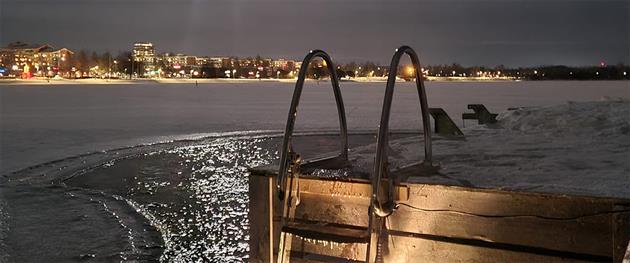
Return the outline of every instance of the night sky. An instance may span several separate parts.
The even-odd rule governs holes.
[[[393,0],[339,1],[275,0],[242,1],[161,0],[0,0],[0,45],[5,46],[11,42],[48,43],[56,47],[116,52],[130,49],[134,41],[149,41],[155,44],[158,52],[171,52],[213,56],[223,55],[280,57],[301,59],[309,49],[324,49],[340,62],[369,60],[387,64],[395,48],[402,44],[410,45],[418,51],[424,64],[459,63],[465,65],[489,65],[524,66],[557,64],[572,65],[596,65],[602,60],[609,64],[630,63],[630,0],[429,0],[407,1]]]

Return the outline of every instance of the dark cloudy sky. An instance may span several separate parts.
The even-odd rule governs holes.
[[[17,40],[33,43],[49,43],[55,46],[102,51],[130,50],[133,41],[152,41],[160,52],[172,51],[200,55],[260,55],[274,57],[301,58],[309,49],[318,48],[329,51],[335,60],[375,61],[387,64],[394,49],[401,44],[407,44],[418,50],[425,64],[451,63],[518,66],[559,64],[574,65],[594,65],[603,60],[610,64],[630,63],[630,0],[420,0],[412,1],[390,0],[260,0],[256,1],[168,0],[0,0],[0,46]]]

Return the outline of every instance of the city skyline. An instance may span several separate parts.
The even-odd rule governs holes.
[[[160,51],[199,55],[252,57],[257,55],[300,60],[309,49],[320,48],[327,50],[339,63],[372,61],[386,65],[394,48],[402,43],[415,46],[425,64],[499,65],[514,66],[556,65],[584,66],[595,65],[604,60],[607,64],[630,63],[629,3],[625,1],[520,1],[459,1],[386,2],[382,1],[350,2],[321,1],[314,5],[303,1],[259,1],[255,2],[193,1],[186,0],[149,2],[138,0],[128,1],[104,0],[86,2],[73,0],[54,1],[34,0],[4,0],[0,5],[0,43],[3,47],[12,42],[45,43],[77,50],[83,49],[115,53],[126,50],[135,41],[150,41],[160,46]]]
[[[116,54],[79,51],[75,52],[66,48],[56,48],[48,44],[42,45],[14,42],[5,47],[0,47],[0,77],[29,79],[34,77],[91,78],[173,78],[222,78],[289,79],[297,77],[297,70],[301,68],[302,62],[298,60],[257,56],[253,57],[234,57],[200,56],[178,53],[158,52],[152,42],[135,42],[131,52],[127,51]],[[492,80],[536,80],[567,79],[580,80],[628,79],[629,66],[624,64],[608,65],[603,61],[598,66],[582,67],[569,67],[562,65],[511,68],[501,65],[494,67],[478,66],[467,66],[458,64],[444,65],[422,64],[421,73],[429,79]],[[388,75],[389,67],[370,62],[360,63],[335,63],[338,77],[347,79],[366,78],[382,78]],[[328,77],[323,61],[315,60],[308,64],[307,77],[317,79]],[[397,76],[410,81],[414,76],[413,66],[403,62]]]

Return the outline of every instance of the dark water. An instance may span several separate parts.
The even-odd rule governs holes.
[[[55,262],[102,261],[223,262],[247,262],[249,249],[249,227],[248,168],[269,164],[277,161],[281,138],[275,133],[262,135],[222,136],[190,141],[182,141],[97,152],[43,164],[19,171],[4,178],[0,193],[3,202],[0,206],[0,262],[43,262],[53,253]],[[294,147],[308,158],[337,150],[340,145],[336,135],[320,135],[304,135],[295,137]],[[372,143],[375,135],[369,133],[350,136],[350,147]],[[35,253],[30,252],[34,246],[39,247]]]
[[[0,172],[5,176],[0,179],[0,262],[40,262],[149,260],[160,252],[164,261],[247,261],[247,228],[247,168],[270,163],[277,159],[278,138],[273,136],[222,135],[200,140],[134,147],[127,146],[180,139],[193,133],[283,129],[292,85],[261,84],[224,87],[217,84],[194,87],[138,85],[130,87],[59,86],[55,87],[0,87]],[[499,112],[508,107],[557,104],[572,100],[598,100],[603,96],[630,98],[630,87],[627,82],[428,83],[429,106],[445,108],[456,120],[468,103],[485,103],[492,111]],[[353,130],[373,130],[377,127],[384,84],[347,84],[343,88],[349,127]],[[330,86],[309,86],[305,91],[298,126],[308,129],[334,129],[338,124]],[[394,128],[419,128],[418,101],[413,86],[401,83],[396,94],[391,123]],[[317,146],[296,142],[297,150],[318,148],[324,152],[336,150],[336,141],[328,137],[314,137],[309,140]],[[359,141],[355,136],[350,143],[373,143],[373,136],[364,136]]]
[[[162,251],[161,238],[159,234],[149,221],[138,215],[136,210],[123,199],[95,191],[85,191],[54,185],[28,185],[8,186],[0,186],[0,194],[4,202],[0,206],[0,262],[74,262],[89,261],[110,262],[135,261],[139,262],[150,261],[158,257]]]
[[[216,140],[209,144],[182,147],[163,151],[148,153],[133,159],[123,160],[99,168],[66,181],[68,185],[99,190],[118,195],[133,201],[161,232],[165,242],[165,249],[161,259],[165,261],[188,262],[208,261],[219,262],[232,262],[247,261],[249,248],[248,223],[248,176],[247,168],[267,164],[277,157],[273,150],[275,141],[270,139],[243,139],[225,138]]]

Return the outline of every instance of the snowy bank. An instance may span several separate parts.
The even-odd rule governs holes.
[[[630,101],[614,101],[608,100],[596,102],[570,102],[562,105],[516,109],[502,113],[497,124],[492,126],[480,125],[463,129],[467,140],[435,140],[433,147],[433,159],[441,164],[439,175],[412,178],[411,182],[433,183],[499,189],[595,196],[630,198]],[[391,141],[390,160],[393,167],[399,167],[421,160],[423,151],[420,138],[415,136]],[[352,158],[359,168],[369,172],[371,165],[373,145],[353,150]]]

